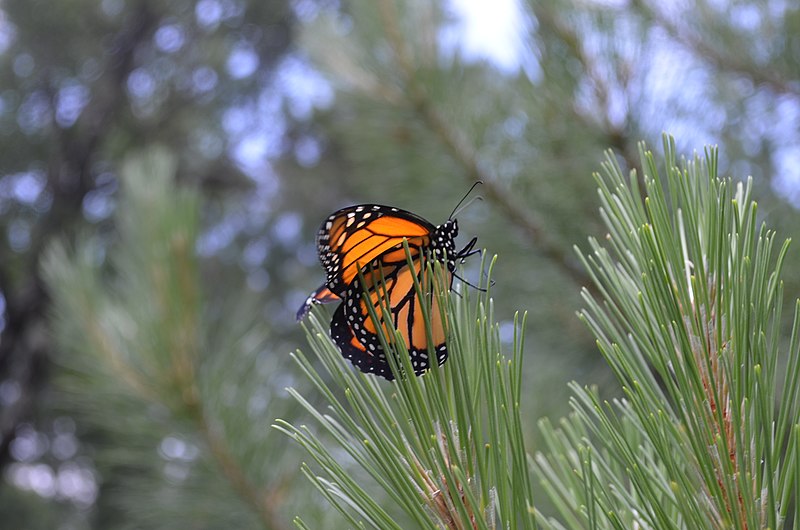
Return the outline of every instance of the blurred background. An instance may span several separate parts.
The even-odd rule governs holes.
[[[297,503],[317,527],[338,528],[336,520],[296,470],[304,455],[277,437],[265,435],[272,417],[296,414],[281,388],[302,383],[288,353],[306,344],[293,316],[304,299],[323,279],[313,240],[319,223],[335,209],[363,201],[402,207],[440,224],[475,180],[484,179],[483,200],[460,212],[461,243],[474,235],[490,254],[498,254],[494,291],[501,332],[510,336],[515,310],[529,312],[525,366],[530,440],[535,450],[537,417],[559,418],[568,411],[566,382],[573,380],[615,390],[589,335],[575,316],[581,287],[589,284],[572,247],[603,235],[592,176],[609,148],[624,168],[637,167],[640,139],[659,151],[662,131],[674,134],[683,153],[720,146],[720,174],[742,179],[752,175],[761,213],[782,238],[800,236],[800,6],[788,0],[704,0],[698,1],[602,0],[376,0],[4,0],[0,5],[0,528],[289,528]],[[202,226],[196,251],[201,261],[205,304],[214,309],[232,298],[254,300],[261,335],[256,354],[273,387],[255,380],[229,414],[242,417],[236,441],[247,440],[283,472],[270,475],[243,464],[250,482],[265,493],[253,502],[227,471],[248,459],[234,442],[223,456],[198,425],[125,394],[129,410],[115,406],[125,385],[101,385],[86,377],[76,384],[73,354],[61,350],[50,332],[51,298],[42,276],[41,259],[53,241],[92,240],[99,265],[119,234],[114,218],[120,199],[120,161],[151,145],[162,145],[178,158],[176,181],[202,193]],[[792,251],[786,269],[786,293],[792,302],[800,286],[797,252]],[[203,383],[224,402],[230,381]],[[476,258],[463,274],[475,280],[481,274]]]

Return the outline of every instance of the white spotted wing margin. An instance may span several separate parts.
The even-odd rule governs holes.
[[[443,365],[448,355],[446,340],[446,321],[439,304],[440,296],[451,288],[452,276],[443,266],[439,282],[433,282],[434,275],[431,268],[424,265],[429,261],[420,257],[421,249],[407,246],[376,261],[354,280],[344,294],[342,303],[335,313],[331,322],[331,335],[344,357],[352,362],[360,371],[381,376],[392,381],[396,374],[406,372],[405,363],[397,356],[408,355],[408,366],[415,375],[420,375],[429,369],[434,356],[438,365]],[[397,343],[397,337],[404,342],[402,346]],[[387,345],[389,351],[393,358],[387,358]],[[386,325],[386,318],[391,319],[391,325]]]

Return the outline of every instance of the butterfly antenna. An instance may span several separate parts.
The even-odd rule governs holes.
[[[479,180],[473,184],[458,203],[448,218],[448,219],[452,219],[456,214],[459,210],[459,208],[462,204],[477,186],[483,184],[483,181]],[[469,205],[476,200],[482,200],[482,197],[476,197],[468,202],[464,207],[465,208]]]

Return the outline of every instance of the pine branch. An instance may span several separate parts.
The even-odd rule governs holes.
[[[606,111],[598,120],[592,121],[591,117],[573,110],[571,116],[590,129],[601,128],[607,147],[616,150],[624,159],[628,168],[634,168],[637,164],[637,156],[635,142],[626,131],[630,126],[630,116],[626,115],[625,122],[619,126],[613,125],[608,113],[610,105],[612,88],[601,73],[601,68],[597,63],[596,59],[586,52],[580,35],[574,28],[562,22],[554,12],[551,5],[546,2],[531,2],[531,8],[540,25],[553,32],[560,42],[569,49],[573,57],[581,63],[583,71],[593,87],[598,100],[601,104],[602,110]],[[630,91],[624,88],[619,92],[626,97],[630,97]],[[632,107],[629,101],[628,108]]]
[[[304,406],[318,428],[312,428],[278,419],[275,427],[302,445],[313,459],[319,472],[304,464],[303,471],[325,497],[354,527],[387,529],[428,528],[456,529],[535,528],[532,494],[520,416],[521,382],[522,321],[515,320],[515,337],[512,357],[504,357],[487,292],[474,304],[469,290],[451,298],[448,291],[438,291],[437,304],[421,304],[414,318],[424,319],[427,337],[431,338],[431,309],[438,305],[442,312],[441,319],[450,327],[449,358],[443,367],[434,366],[421,377],[402,376],[414,372],[402,335],[377,323],[376,327],[387,359],[397,377],[393,383],[380,382],[373,376],[355,372],[332,342],[318,306],[312,314],[307,330],[310,347],[319,362],[313,362],[298,351],[295,356],[303,371],[325,398],[326,407],[312,405],[298,390],[289,391]],[[414,282],[419,300],[429,300],[423,282]],[[379,323],[378,312],[388,316],[389,307],[370,308],[372,320]],[[441,270],[435,267],[436,285],[447,285]],[[328,375],[319,374],[316,367],[321,364]]]
[[[596,337],[602,355],[616,375],[626,397],[608,403],[595,391],[573,384],[572,416],[557,427],[541,422],[548,450],[537,455],[535,468],[564,521],[593,528],[722,529],[788,528],[788,520],[798,529],[797,506],[791,502],[800,488],[800,475],[795,471],[797,418],[800,413],[800,303],[796,304],[793,332],[788,348],[780,340],[782,289],[780,277],[789,242],[774,252],[774,233],[757,224],[757,209],[750,197],[750,186],[718,178],[716,151],[707,149],[706,156],[679,163],[672,138],[664,137],[665,173],[659,174],[653,155],[642,147],[644,190],[640,190],[636,175],[625,178],[610,152],[598,180],[608,234],[604,245],[590,239],[591,253],[580,253],[597,286],[598,296],[583,292],[587,308],[579,314]],[[544,527],[559,528],[554,519]]]
[[[506,216],[540,251],[547,258],[576,283],[582,286],[590,286],[591,282],[580,265],[549,233],[544,224],[531,210],[524,207],[503,187],[497,182],[493,175],[482,167],[478,160],[475,149],[453,123],[441,113],[416,74],[416,69],[401,32],[395,22],[400,19],[393,0],[379,0],[378,5],[385,34],[402,77],[403,88],[392,92],[394,98],[400,97],[418,116],[423,124],[436,136],[452,157],[463,169],[470,183],[482,181],[484,195],[495,204]]]
[[[169,431],[189,433],[205,444],[209,457],[233,492],[253,513],[264,529],[279,530],[286,527],[280,515],[281,479],[262,487],[256,484],[236,451],[224,417],[216,409],[220,396],[208,392],[221,392],[223,387],[201,387],[201,372],[210,373],[203,363],[215,358],[204,351],[208,348],[195,243],[199,203],[198,194],[174,188],[174,158],[162,150],[154,150],[129,160],[122,170],[123,198],[117,217],[121,234],[121,244],[110,252],[118,279],[114,283],[101,280],[101,269],[86,258],[90,250],[85,242],[73,256],[60,245],[49,250],[45,272],[55,296],[58,341],[72,356],[68,361],[80,392],[74,399],[93,403],[85,413],[97,422],[114,421],[120,402],[135,410],[146,410],[148,406],[168,411]],[[231,322],[219,327],[232,335],[216,339],[234,354],[238,315],[230,314]],[[122,461],[122,465],[146,466],[137,453],[129,453],[137,462]],[[140,418],[151,429],[155,427],[153,418]],[[194,498],[187,495],[185,508],[190,512]],[[96,406],[93,392],[104,398]],[[138,431],[125,436],[144,435]]]
[[[203,410],[198,408],[192,416],[198,429],[206,443],[210,451],[232,488],[258,515],[264,530],[281,530],[288,528],[278,516],[280,507],[279,497],[282,484],[278,484],[265,490],[260,489],[251,482],[238,462],[231,453],[224,437],[217,434],[207,420]]]
[[[55,136],[48,165],[48,187],[52,192],[53,203],[33,227],[31,247],[23,258],[26,263],[20,270],[26,271],[14,290],[9,274],[13,261],[0,263],[0,288],[6,300],[7,323],[0,331],[0,379],[5,378],[7,368],[19,364],[17,380],[25,397],[6,409],[0,419],[0,467],[4,467],[10,457],[8,449],[13,441],[18,424],[31,415],[35,399],[48,378],[47,366],[52,354],[50,345],[30,338],[42,327],[50,301],[39,271],[43,253],[56,238],[68,236],[81,219],[81,209],[84,198],[94,185],[90,167],[95,160],[99,149],[113,122],[124,107],[124,80],[132,68],[134,52],[142,41],[148,38],[157,21],[147,5],[142,4],[136,10],[129,30],[115,37],[114,46],[115,52],[104,67],[97,68],[112,80],[108,83],[113,89],[88,102],[81,121],[86,122],[88,131],[82,141],[78,142],[61,127],[51,127]],[[43,92],[52,92],[51,82],[47,78],[42,88]],[[4,248],[4,255],[12,256],[11,250]],[[35,342],[37,347],[26,346],[26,342]]]
[[[735,73],[749,78],[754,84],[767,86],[777,93],[789,95],[795,98],[800,97],[800,84],[795,80],[788,80],[778,72],[753,63],[740,55],[733,55],[721,52],[701,37],[689,30],[683,28],[671,20],[657,7],[645,0],[637,0],[633,3],[649,16],[671,36],[674,40],[693,52],[699,58],[715,66],[719,71]]]

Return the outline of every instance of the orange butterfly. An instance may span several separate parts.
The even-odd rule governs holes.
[[[432,343],[429,343],[419,306],[423,302],[417,295],[414,285],[414,276],[422,281],[422,285],[431,284],[423,278],[425,257],[445,263],[447,288],[450,288],[457,261],[478,252],[475,237],[460,251],[455,251],[455,239],[458,233],[457,220],[450,219],[437,226],[408,211],[388,206],[365,204],[341,209],[327,218],[318,231],[317,243],[320,259],[327,274],[327,281],[311,294],[297,313],[298,320],[303,318],[314,303],[326,303],[342,300],[331,321],[331,335],[344,356],[363,372],[377,374],[389,380],[394,378],[367,305],[371,303],[378,317],[382,315],[381,304],[387,304],[391,311],[394,328],[400,332],[408,349],[415,375],[419,375],[429,368],[432,355],[440,366],[447,359],[446,329],[432,288],[427,303],[431,305]],[[414,267],[409,266],[403,243],[406,240]],[[364,286],[359,278],[359,270],[364,278]]]

